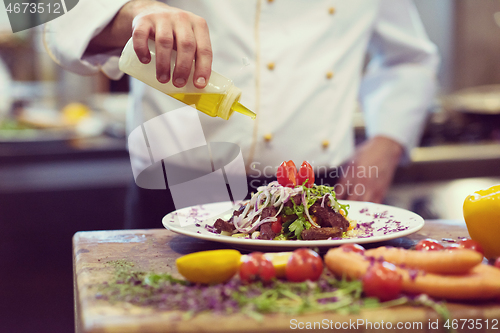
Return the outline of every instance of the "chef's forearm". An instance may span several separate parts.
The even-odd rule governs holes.
[[[117,13],[113,19],[102,31],[91,40],[87,48],[87,52],[96,53],[104,52],[111,49],[122,48],[130,38],[132,35],[132,27],[133,21],[137,14],[153,2],[155,0],[133,0],[126,3]]]

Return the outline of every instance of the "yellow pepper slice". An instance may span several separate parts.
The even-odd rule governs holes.
[[[500,185],[496,185],[487,189],[477,191],[467,197],[464,202],[463,209],[464,218],[467,226],[470,237],[474,240],[480,243],[484,250],[486,258],[491,259],[491,258],[500,257]]]

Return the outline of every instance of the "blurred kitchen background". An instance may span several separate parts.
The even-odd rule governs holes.
[[[0,57],[5,65],[0,67],[0,268],[0,332],[73,332],[73,301],[71,239],[75,232],[84,230],[119,229],[123,225],[126,188],[133,178],[127,152],[124,126],[127,103],[128,78],[113,82],[102,75],[83,77],[64,71],[49,58],[43,47],[40,27],[12,34],[4,11],[0,17]],[[500,182],[500,0],[415,0],[431,39],[438,45],[442,58],[439,77],[440,93],[433,106],[419,147],[412,152],[410,164],[399,169],[386,203],[412,210],[427,218],[462,219],[461,205],[468,193]],[[364,138],[363,116],[359,113],[355,118],[357,140]]]

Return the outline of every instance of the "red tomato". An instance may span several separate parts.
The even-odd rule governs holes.
[[[438,242],[438,241],[431,239],[425,239],[418,242],[415,247],[415,250],[420,251],[424,250],[427,251],[441,250],[445,247]]]
[[[460,241],[459,240],[458,244],[460,248],[462,248],[474,250],[478,252],[482,255],[484,256],[484,251],[482,247],[477,241],[470,239],[464,239]]]
[[[277,220],[278,221],[272,222],[271,227],[272,231],[278,234],[279,233],[282,231],[282,217],[278,215]]]
[[[257,280],[261,280],[265,282],[269,281],[275,277],[276,277],[276,272],[274,267],[272,263],[263,253],[259,252],[254,252],[249,254],[241,264],[239,269],[240,279],[245,282],[252,282]]]
[[[260,270],[259,275],[261,280],[265,282],[269,281],[274,278],[276,277],[276,271],[274,266],[271,260],[265,257],[264,258],[260,264]]]
[[[398,297],[402,290],[402,284],[403,280],[401,275],[396,271],[396,267],[394,265],[387,262],[376,262],[371,266],[370,266],[367,272],[362,279],[364,293],[370,297],[376,297],[382,302],[394,299]]]
[[[312,166],[306,161],[305,160],[302,164],[298,173],[297,182],[298,185],[303,185],[303,184],[310,189],[313,185],[315,180],[314,173]],[[307,183],[304,184],[304,181],[305,183],[307,179]]]
[[[288,260],[285,270],[287,280],[294,282],[302,282],[308,280],[314,281],[318,280],[323,271],[323,262],[320,256],[315,252],[309,249],[305,248],[301,248],[294,251]]]
[[[259,266],[258,260],[254,257],[250,255],[248,255],[241,264],[239,270],[240,279],[245,282],[250,282],[256,280],[258,276]]]
[[[494,266],[500,269],[500,257],[499,257],[495,260],[494,265]]]
[[[364,254],[365,248],[358,244],[354,244],[350,243],[351,244],[344,244],[339,248],[343,249],[344,252],[353,252],[357,253]]]
[[[297,183],[297,169],[293,161],[289,160],[290,161],[285,161],[278,167],[277,174],[277,179],[279,184],[283,186],[290,187],[295,187]]]

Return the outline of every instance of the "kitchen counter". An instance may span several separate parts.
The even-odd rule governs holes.
[[[500,177],[500,142],[481,142],[479,143],[467,143],[446,144],[424,147],[418,147],[413,149],[411,153],[411,163],[398,169],[394,179],[395,184],[402,183],[420,182],[429,181],[440,181],[461,178],[486,177]]]
[[[173,233],[164,229],[152,229],[150,230],[133,230],[78,232],[73,236],[73,259],[76,331],[81,333],[108,332],[263,332],[282,332],[291,330],[290,319],[296,319],[302,322],[320,322],[325,319],[334,323],[362,320],[374,323],[392,323],[394,328],[398,322],[411,323],[415,331],[429,330],[429,323],[439,321],[439,329],[432,329],[433,332],[445,331],[442,320],[437,313],[427,308],[404,306],[387,309],[366,310],[356,314],[346,315],[335,313],[324,313],[295,316],[279,315],[265,315],[262,322],[239,314],[228,316],[209,314],[202,314],[188,320],[182,320],[182,313],[170,311],[158,311],[123,303],[112,303],[96,298],[95,285],[106,281],[112,277],[113,268],[106,262],[123,259],[133,263],[135,270],[162,272],[178,276],[175,265],[175,260],[182,255],[198,251],[222,248],[227,248],[227,245],[205,241]],[[420,240],[429,237],[437,239],[467,237],[467,230],[463,221],[457,220],[428,220],[423,228],[418,232],[409,236],[371,245],[376,246],[382,245],[410,247]],[[469,319],[482,322],[484,331],[487,320],[491,328],[493,322],[499,330],[500,304],[488,303],[448,303],[452,319]],[[356,331],[371,331],[363,326]]]

